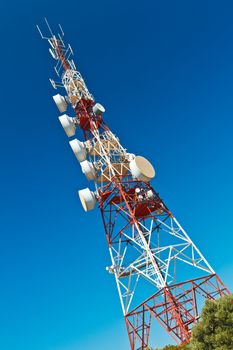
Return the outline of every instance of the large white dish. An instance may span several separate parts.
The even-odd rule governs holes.
[[[88,180],[94,180],[96,176],[96,172],[93,164],[87,160],[80,162],[81,168],[82,168],[82,172],[84,173]]]
[[[62,126],[68,137],[71,137],[75,135],[76,130],[76,126],[74,122],[74,119],[65,114],[64,114],[58,118]]]
[[[96,202],[96,198],[94,194],[89,188],[85,188],[85,189],[78,191],[78,194],[82,205],[84,210],[87,211],[88,211],[92,210],[95,206]]]
[[[74,139],[68,143],[70,144],[70,145],[75,155],[79,162],[86,160],[86,156],[87,154],[86,149],[84,143],[78,140],[78,139]]]
[[[56,105],[60,112],[62,113],[66,112],[67,108],[67,103],[64,97],[59,94],[55,95],[54,94],[53,98]]]
[[[129,164],[131,172],[134,178],[138,179],[139,180],[147,182],[151,180],[155,175],[155,171],[153,167],[149,161],[145,158],[140,156],[136,156],[133,160],[131,160]]]
[[[105,108],[99,103],[96,103],[93,107],[93,112],[97,115],[101,114],[105,112]]]

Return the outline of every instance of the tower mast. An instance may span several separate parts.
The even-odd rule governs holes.
[[[64,42],[64,32],[59,24],[59,34],[54,35],[46,19],[49,36],[44,36],[37,25],[41,37],[47,40],[50,46],[49,51],[56,63],[54,67],[59,82],[49,79],[55,89],[59,88],[63,89],[63,95],[57,94],[53,98],[61,114],[59,118],[61,124],[70,140],[70,145],[80,165],[82,172],[92,184],[92,191],[88,188],[79,191],[80,200],[85,211],[93,210],[96,205],[100,210],[107,240],[111,263],[106,269],[110,274],[114,275],[130,342],[131,350],[144,350],[149,344],[151,324],[155,318],[177,343],[186,343],[190,341],[192,327],[198,320],[201,306],[204,299],[215,299],[223,295],[230,294],[211,266],[152,186],[151,181],[155,175],[154,167],[143,157],[127,152],[118,139],[104,122],[103,117],[105,110],[101,104],[95,102],[73,60],[73,52],[71,46]],[[74,137],[78,133],[83,137],[82,141]],[[67,110],[73,113],[72,117],[66,114]]]

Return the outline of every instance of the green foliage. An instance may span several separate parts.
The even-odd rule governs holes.
[[[203,309],[200,322],[193,328],[191,346],[192,350],[233,350],[233,295],[229,296],[226,296],[216,301],[207,301]]]

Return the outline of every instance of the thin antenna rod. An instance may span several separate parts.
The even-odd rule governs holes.
[[[62,36],[64,36],[64,32],[60,24],[59,25],[59,26]]]
[[[52,37],[54,36],[54,35],[47,20],[46,17],[44,18],[48,28]]]
[[[37,28],[40,34],[42,39],[44,39],[44,37],[38,25],[36,25]]]
[[[58,36],[63,46],[65,46],[61,36],[58,32]]]
[[[74,55],[73,52],[71,45],[69,44],[68,46],[72,55]]]

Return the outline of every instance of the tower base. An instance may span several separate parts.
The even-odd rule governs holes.
[[[168,286],[160,290],[125,316],[126,324],[130,342],[131,350],[144,350],[148,347],[152,320],[156,319],[177,343],[185,344],[190,341],[192,326],[196,324],[200,315],[200,311],[206,299],[216,300],[218,298],[222,296],[231,294],[216,274],[212,274],[207,276]]]

